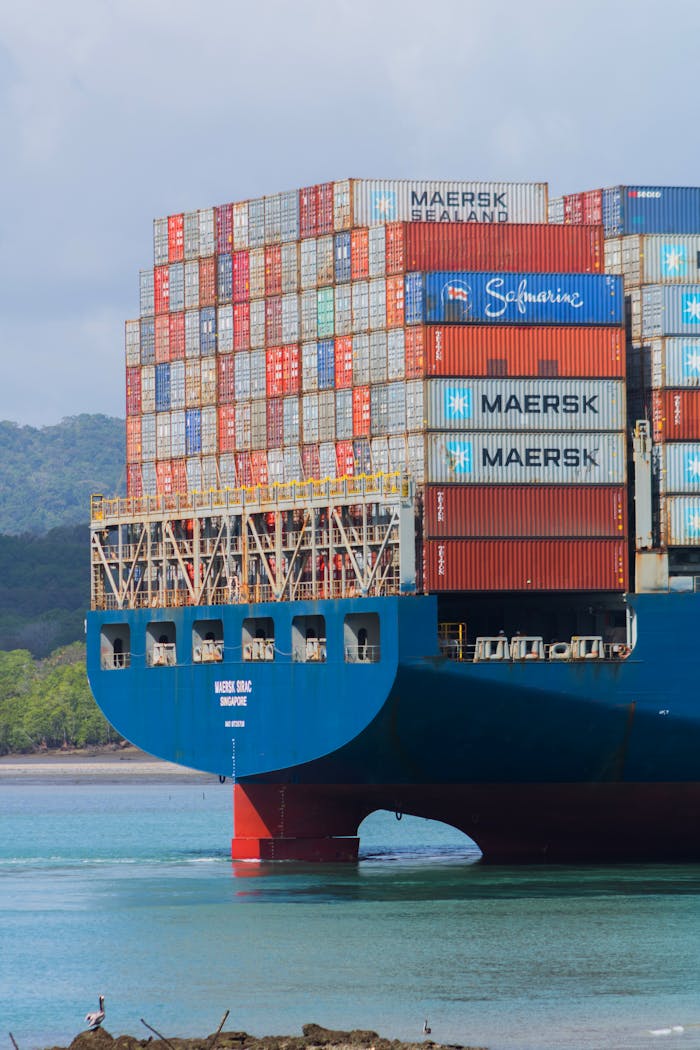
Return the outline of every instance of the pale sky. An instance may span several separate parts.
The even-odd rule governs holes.
[[[138,271],[152,262],[152,218],[344,177],[489,179],[549,181],[551,195],[621,183],[700,184],[697,51],[700,34],[700,5],[694,0],[581,0],[577,3],[383,0],[265,0],[256,4],[233,0],[42,0],[4,5],[0,28],[0,174],[3,204],[0,222],[0,419],[41,426],[84,411],[124,416],[123,321],[138,314]]]

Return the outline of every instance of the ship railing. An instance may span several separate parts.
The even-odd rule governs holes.
[[[155,667],[162,666],[174,666],[176,663],[176,647],[174,643],[160,642],[154,642],[151,650],[147,655],[146,660],[147,666]]]
[[[461,635],[441,628],[448,628],[455,625],[440,625],[439,647],[441,654],[449,659],[460,662],[605,662],[619,662],[628,658],[632,651],[630,646],[617,642],[606,643],[601,636],[574,636],[568,641],[545,643],[541,636],[529,636],[519,635],[509,638],[504,634],[478,637],[474,643],[464,643]]]
[[[114,653],[116,652],[109,652],[101,654],[101,666],[103,670],[118,670],[127,668],[131,666],[131,654],[128,652]]]
[[[346,663],[378,663],[380,659],[380,645],[358,644],[356,645],[346,645],[344,649]]]

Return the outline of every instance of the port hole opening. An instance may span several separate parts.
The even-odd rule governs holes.
[[[295,662],[326,662],[326,633],[325,618],[321,616],[303,616],[294,618],[292,625],[292,657]]]
[[[101,665],[104,670],[118,670],[130,666],[130,627],[126,624],[106,624],[101,627],[100,649]]]
[[[344,646],[345,662],[354,663],[371,663],[378,662],[380,657],[380,627],[378,614],[369,613],[350,614],[345,617],[344,624]]]
[[[146,631],[146,665],[152,667],[173,666],[176,662],[176,630],[174,622],[169,621],[149,622]]]
[[[273,618],[268,617],[244,619],[242,629],[242,648],[244,661],[274,661],[275,641],[275,631]]]
[[[192,632],[192,658],[195,663],[204,663],[219,662],[223,660],[224,644],[223,622],[216,618],[215,620],[200,620],[194,622]]]

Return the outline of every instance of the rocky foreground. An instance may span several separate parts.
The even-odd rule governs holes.
[[[414,1043],[382,1038],[376,1032],[363,1030],[337,1031],[327,1029],[315,1024],[303,1025],[303,1036],[275,1036],[255,1037],[244,1032],[224,1031],[201,1038],[184,1039],[175,1037],[160,1040],[152,1037],[141,1039],[127,1035],[114,1038],[104,1029],[83,1032],[74,1039],[67,1050],[329,1050],[411,1050],[487,1050],[482,1047],[464,1047],[453,1044],[445,1045],[426,1040]],[[55,1047],[51,1050],[66,1050],[65,1048]]]

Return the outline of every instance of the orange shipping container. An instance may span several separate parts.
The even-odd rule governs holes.
[[[353,442],[349,440],[336,442],[336,468],[338,477],[349,476],[353,476],[354,472],[354,463]]]
[[[234,452],[236,448],[235,415],[235,409],[233,404],[223,404],[219,406],[218,413],[219,449],[220,452]]]
[[[299,393],[299,384],[300,380],[299,367],[299,348],[297,344],[287,344],[282,347],[283,379],[283,394],[288,395]]]
[[[281,248],[281,244],[274,244],[265,248],[265,296],[277,295],[281,295],[282,291],[282,279]]]
[[[267,452],[263,450],[250,452],[251,476],[253,485],[268,485],[268,475]]]
[[[627,500],[625,487],[538,485],[519,486],[429,485],[425,489],[423,523],[424,536],[435,538],[461,538],[472,537],[495,538],[625,538],[627,531]]]
[[[352,407],[353,415],[353,432],[355,436],[368,436],[370,432],[370,389],[367,385],[353,388],[353,403]]]
[[[515,377],[549,377],[625,378],[625,355],[624,330],[620,328],[560,326],[453,326],[426,326],[425,331],[425,374],[430,376]]]
[[[213,256],[199,259],[199,305],[202,307],[215,305],[217,288],[216,287],[216,258]]]
[[[127,485],[127,496],[131,498],[139,498],[143,495],[141,466],[138,464],[129,464],[126,469]]]
[[[681,390],[665,390],[652,390],[652,406],[653,436],[655,441],[700,441],[700,390],[695,389]]]
[[[234,357],[231,353],[218,358],[217,363],[218,368],[217,383],[217,401],[221,404],[232,404],[235,400],[235,380]]]
[[[169,269],[168,265],[154,266],[154,301],[156,314],[167,313],[169,309]]]
[[[335,344],[334,366],[335,370],[335,385],[336,389],[346,389],[352,387],[353,371],[353,355],[352,336],[336,337]]]
[[[394,276],[386,278],[386,320],[387,328],[403,327],[404,323],[404,286],[405,282],[403,276]]]
[[[172,476],[172,465],[170,460],[156,462],[156,495],[169,495],[173,493]]]
[[[623,591],[627,589],[627,546],[624,540],[608,539],[578,540],[528,539],[493,540],[425,540],[423,547],[424,591],[525,592],[548,591]]]
[[[169,326],[170,360],[173,361],[185,358],[185,317],[184,312],[169,313]]]
[[[351,230],[351,279],[355,280],[367,278],[369,273],[369,233],[367,228],[362,227]]]
[[[405,328],[405,371],[407,379],[424,377],[424,337],[425,331],[422,326],[413,326]]]
[[[169,262],[175,262],[184,260],[184,214],[180,213],[168,217],[168,258]]]
[[[126,441],[127,463],[131,464],[140,462],[142,449],[141,440],[141,416],[132,416],[127,418],[126,423]]]

